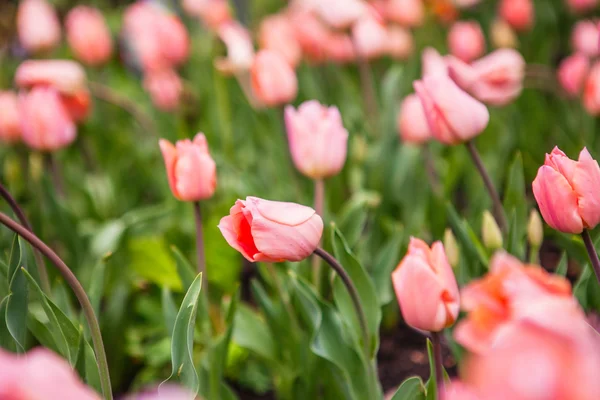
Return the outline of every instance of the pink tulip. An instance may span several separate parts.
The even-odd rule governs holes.
[[[425,17],[425,8],[422,0],[385,0],[384,16],[387,20],[395,22],[403,26],[410,27],[417,27],[422,25]]]
[[[600,221],[600,194],[596,189],[600,183],[600,168],[585,147],[581,152],[578,161],[571,160],[555,146],[551,154],[546,154],[545,164],[541,166],[533,183],[533,192],[544,220],[553,228],[562,232],[576,234],[580,233],[585,229],[593,229]]]
[[[232,21],[231,11],[227,0],[182,0],[182,8],[190,15],[199,18],[210,30],[215,30],[222,24]]]
[[[267,50],[261,50],[255,57],[251,70],[252,88],[254,96],[262,103],[268,106],[275,106],[291,102],[296,96],[298,88],[297,79],[294,71],[284,58],[277,53]]]
[[[351,26],[360,19],[366,16],[371,11],[368,5],[362,0],[328,0],[327,2],[319,1],[314,1],[312,5],[313,10],[325,23],[334,28],[339,29],[347,28]]]
[[[94,8],[85,6],[78,6],[71,10],[66,17],[66,33],[68,42],[76,57],[86,64],[93,65],[99,65],[108,61],[112,53],[112,38],[104,17],[100,11]]]
[[[190,49],[190,39],[185,26],[178,17],[172,14],[165,13],[161,13],[157,21],[155,35],[161,44],[163,56],[167,59],[171,66],[177,66],[182,64],[187,60]]]
[[[346,160],[348,133],[343,125],[341,115],[336,107],[325,107],[315,100],[302,103],[296,111],[292,106],[285,107],[285,119],[291,155],[296,168],[305,175],[313,179],[324,179],[338,174],[343,167]]]
[[[472,21],[461,21],[453,24],[448,35],[448,44],[451,54],[452,54],[463,61],[468,63],[480,57],[485,51],[485,39],[479,23]]]
[[[62,94],[71,95],[86,90],[87,82],[85,71],[81,65],[74,61],[62,60],[28,60],[20,64],[15,74],[15,82],[18,87],[25,88],[31,88],[37,86],[51,86]]]
[[[598,5],[598,0],[566,0],[567,6],[568,4],[569,9],[575,13],[583,13],[593,9]]]
[[[388,31],[381,21],[374,17],[370,16],[366,16],[355,23],[352,28],[352,38],[357,54],[362,57],[368,59],[376,58],[382,56],[387,52],[389,45]]]
[[[27,94],[21,94],[19,100],[19,109],[23,141],[30,147],[36,150],[45,151],[52,151],[60,149],[69,145],[76,139],[76,127],[66,108],[63,104],[59,94],[54,88],[47,88],[39,87],[33,89]]]
[[[450,75],[461,88],[472,95],[477,99],[485,103],[498,106],[507,104],[516,98],[522,91],[526,64],[521,54],[512,49],[500,49],[468,65],[456,59],[449,59]]]
[[[438,51],[430,47],[428,47],[423,50],[422,55],[422,76],[437,75],[448,76],[448,67],[446,59],[440,55]]]
[[[13,400],[56,399],[101,400],[99,396],[91,389],[84,385],[67,362],[49,350],[42,348],[36,348],[23,355],[16,355],[0,349],[0,399]]]
[[[419,98],[416,94],[407,95],[401,104],[397,119],[398,129],[402,140],[407,143],[420,144],[426,142],[431,138],[431,134],[425,114]]]
[[[267,17],[262,20],[259,31],[259,41],[261,48],[271,50],[280,53],[292,67],[296,67],[300,63],[302,55],[302,50],[297,40],[293,27],[287,14],[279,14]]]
[[[240,72],[247,71],[251,68],[255,55],[252,40],[249,31],[237,21],[230,21],[219,26],[217,33],[219,37],[225,44],[227,48],[227,58],[222,58],[215,61],[216,68],[223,73],[228,74],[235,74]]]
[[[403,317],[406,323],[415,328],[434,332],[438,332],[452,325],[458,316],[460,304],[458,287],[451,267],[447,259],[442,242],[435,242],[430,249],[422,240],[411,238],[407,254],[392,274],[392,281]]]
[[[600,36],[600,31],[596,23],[587,19],[586,21],[581,21],[576,24],[573,30],[571,40],[572,46],[575,51],[580,53],[589,57],[594,57],[600,55],[600,52],[598,47]]]
[[[535,12],[532,0],[500,0],[500,8],[499,13],[501,17],[517,31],[525,31],[531,28],[534,22],[534,14]]]
[[[453,381],[450,385],[447,385],[444,391],[444,396],[440,396],[445,400],[481,400],[473,390],[463,383],[457,381]]]
[[[186,389],[179,386],[164,384],[159,386],[160,387],[130,395],[126,396],[123,400],[190,400],[195,399],[195,396]]]
[[[311,208],[293,203],[270,201],[254,197],[248,197],[244,200],[237,200],[235,205],[230,209],[230,215],[222,218],[219,225],[219,229],[230,246],[237,250],[248,260],[252,262],[269,262],[300,261],[310,256],[316,249],[321,239],[323,228],[323,222],[320,216]]]
[[[445,144],[456,144],[468,141],[482,133],[489,121],[489,113],[486,107],[458,87],[449,77],[441,75],[427,75],[422,80],[414,82],[415,90],[421,101],[431,132],[436,139]]]
[[[170,187],[173,194],[176,198],[182,201],[198,201],[207,199],[213,196],[216,186],[216,165],[209,152],[207,142],[204,134],[198,133],[192,141],[188,139],[178,141],[175,146],[168,141],[163,139],[158,142],[164,159]]]
[[[596,62],[591,68],[587,77],[585,80],[583,94],[583,103],[584,107],[588,113],[594,116],[600,115],[600,62]]]
[[[404,28],[397,26],[387,26],[387,53],[395,59],[404,60],[408,59],[412,55],[414,48],[414,42],[413,37],[410,31]]]
[[[573,97],[578,96],[581,92],[590,69],[590,63],[588,57],[580,53],[576,53],[566,58],[560,63],[557,74],[558,80],[561,86],[567,94]]]
[[[163,111],[173,111],[179,107],[183,91],[183,84],[180,77],[174,70],[167,68],[159,70],[151,70],[144,76],[143,85],[150,95],[153,103],[157,108]]]
[[[17,27],[20,44],[29,52],[33,53],[47,51],[54,48],[59,44],[61,36],[61,30],[59,21],[53,6],[45,0],[20,0],[17,16]]]
[[[14,143],[20,141],[21,137],[20,116],[19,118],[18,102],[17,95],[11,91],[0,91],[0,140],[5,143]]]
[[[324,43],[324,49],[326,57],[329,61],[340,63],[348,63],[356,60],[356,50],[353,42],[349,35],[341,33],[328,35]]]
[[[290,16],[290,20],[295,33],[296,39],[300,45],[304,56],[310,61],[315,62],[321,62],[325,60],[327,51],[326,49],[331,33],[321,20],[318,19],[313,13],[301,11],[295,11]]]

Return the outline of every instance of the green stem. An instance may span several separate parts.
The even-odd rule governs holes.
[[[432,341],[434,354],[434,364],[435,374],[437,393],[437,400],[443,400],[445,389],[444,385],[443,362],[441,342],[441,332],[431,332]]]
[[[597,279],[597,280],[600,285],[600,261],[593,242],[590,235],[588,230],[586,228],[581,234],[585,244],[586,249]]]
[[[325,188],[324,181],[321,179],[316,179],[314,182],[315,186],[314,193],[314,205],[316,213],[323,218]],[[318,255],[313,255],[311,262],[312,266],[313,281],[319,294],[321,290],[321,276],[320,259]]]

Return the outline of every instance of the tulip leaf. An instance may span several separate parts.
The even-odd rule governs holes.
[[[522,245],[523,239],[519,230],[516,211],[514,209],[509,212],[509,228],[508,237],[506,243],[506,248],[507,252],[522,260],[524,257],[523,250],[524,250]]]
[[[3,298],[0,302],[0,347],[11,350],[15,349],[14,348],[14,341],[11,336],[6,323],[6,313],[8,301],[10,294]]]
[[[161,301],[166,330],[170,336],[172,335],[178,311],[174,301],[171,293],[169,289],[163,286],[161,294]]]
[[[163,240],[158,237],[140,237],[130,240],[128,245],[131,256],[132,262],[131,266],[138,276],[160,286],[168,287],[169,289],[178,291],[182,289],[182,285],[177,273],[176,267]]]
[[[427,386],[427,393],[426,400],[435,400],[438,398],[437,395],[438,390],[437,385],[437,378],[435,366],[435,359],[434,355],[433,344],[430,339],[427,339],[427,344],[428,358],[430,369],[430,376],[426,386]]]
[[[171,245],[171,251],[175,257],[176,261],[176,266],[178,274],[184,289],[186,290],[189,288],[195,277],[195,271],[190,263],[177,247]]]
[[[399,254],[401,245],[404,238],[404,233],[402,229],[398,229],[396,233],[386,242],[378,252],[375,258],[375,262],[372,271],[373,280],[377,291],[380,306],[386,305],[394,299],[394,295],[390,277],[393,270],[397,265],[399,261]]]
[[[464,252],[469,264],[472,266],[487,266],[489,260],[486,252],[482,244],[466,221],[461,220],[454,207],[450,202],[446,202],[446,209],[449,223],[460,245]],[[473,278],[477,276],[478,269],[474,268],[470,268],[471,274],[470,278]]]
[[[508,213],[515,212],[516,214],[518,224],[516,230],[520,235],[523,235],[526,229],[527,217],[526,185],[525,180],[522,157],[520,152],[517,152],[514,157],[513,161],[510,165],[504,193],[504,197],[503,206]]]
[[[567,253],[563,252],[557,267],[555,271],[555,274],[565,277],[567,273],[568,269],[568,260]]]
[[[425,400],[425,388],[423,383],[420,377],[415,376],[407,379],[403,382],[395,393],[390,400]]]
[[[253,352],[267,360],[275,363],[277,358],[276,345],[270,330],[263,319],[248,306],[241,304],[235,317],[233,336],[233,341],[238,345]]]
[[[26,278],[21,267],[25,265],[25,260],[26,254],[25,245],[22,239],[15,235],[11,249],[8,265],[9,296],[7,300],[5,320],[9,332],[17,346],[17,351],[21,352],[25,352],[25,342],[27,334],[27,315],[29,296]]]

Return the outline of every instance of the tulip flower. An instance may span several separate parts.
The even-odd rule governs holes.
[[[479,100],[487,104],[500,106],[507,104],[516,98],[522,91],[525,72],[525,61],[519,52],[511,49],[500,49],[468,65],[456,59],[450,59],[449,63],[450,75],[461,88]]]
[[[343,29],[349,27],[372,11],[366,3],[362,0],[328,0],[327,2],[319,1],[314,1],[311,7],[316,14],[327,24],[332,27],[338,29]]]
[[[589,57],[595,57],[600,55],[599,45],[600,35],[600,30],[595,22],[588,20],[581,21],[576,24],[572,32],[571,41],[572,46],[575,51]]]
[[[331,61],[339,63],[348,63],[356,60],[356,49],[350,36],[342,33],[328,35],[326,38],[323,47],[325,58]]]
[[[456,320],[460,308],[458,287],[451,267],[447,260],[442,242],[435,242],[430,249],[422,240],[411,238],[407,254],[392,274],[392,281],[404,320],[409,325],[415,328],[434,332],[438,332],[452,325]]]
[[[216,30],[222,24],[232,21],[231,11],[227,0],[182,0],[182,6],[186,13],[190,15],[198,18],[211,30]]]
[[[564,59],[560,64],[557,73],[557,77],[560,84],[567,94],[573,97],[578,96],[581,92],[590,69],[590,63],[588,57],[580,53],[576,53]]]
[[[108,61],[111,56],[113,47],[111,35],[103,15],[100,11],[94,8],[85,6],[78,6],[71,10],[67,15],[65,23],[67,40],[76,57],[83,62],[90,65],[99,65]]]
[[[179,386],[166,384],[163,384],[158,388],[143,391],[138,393],[128,395],[122,400],[191,400],[195,398],[195,396],[187,390]]]
[[[420,144],[426,142],[431,138],[431,134],[425,114],[419,98],[416,94],[407,95],[401,104],[397,119],[398,130],[403,141],[407,143]]]
[[[215,61],[215,67],[220,71],[227,74],[234,74],[248,70],[251,68],[254,58],[254,49],[251,37],[249,32],[246,28],[236,21],[232,21],[221,25],[218,29],[217,33],[220,38],[225,44],[227,48],[227,58],[220,58]]]
[[[67,362],[49,350],[42,348],[36,348],[23,355],[13,354],[0,349],[0,398],[14,400],[55,399],[100,400],[99,396],[90,388],[84,385]]]
[[[502,18],[517,31],[525,31],[531,28],[534,22],[534,6],[532,0],[500,0],[500,6],[499,13]]]
[[[56,90],[52,88],[36,87],[26,94],[21,94],[19,98],[19,110],[23,140],[27,145],[36,150],[45,151],[53,151],[65,147],[74,141],[76,137],[76,126],[63,103],[59,94]]]
[[[300,63],[302,55],[302,50],[297,40],[293,27],[287,14],[277,14],[263,19],[260,25],[258,36],[258,40],[261,48],[271,50],[280,53],[292,67],[296,67]]]
[[[451,54],[463,61],[468,63],[480,57],[485,51],[485,39],[479,23],[472,21],[460,21],[462,22],[457,22],[452,26],[448,35],[448,44]]]
[[[261,50],[255,57],[251,70],[252,88],[254,96],[262,103],[268,106],[275,106],[291,102],[296,96],[298,88],[297,78],[294,71],[284,58],[277,53],[267,50]]]
[[[338,174],[343,167],[346,159],[347,151],[348,132],[343,125],[341,116],[337,107],[328,107],[321,105],[318,101],[312,100],[304,103],[295,110],[292,105],[285,108],[285,121],[292,158],[297,169],[306,176],[316,180],[327,178]]]
[[[422,75],[423,77],[431,75],[440,75],[444,76],[448,75],[448,67],[446,59],[440,55],[438,51],[430,47],[428,47],[423,50],[422,55]]]
[[[290,16],[290,20],[295,33],[296,39],[300,45],[304,56],[313,62],[321,62],[325,60],[327,51],[326,47],[332,34],[324,23],[316,17],[313,13],[301,11],[295,11]],[[353,52],[353,47],[351,41],[349,43]]]
[[[144,78],[143,85],[145,89],[149,92],[153,103],[158,109],[165,111],[174,111],[179,105],[183,90],[183,84],[178,74],[173,70],[169,68],[158,70],[149,70]]]
[[[598,4],[598,0],[566,0],[566,2],[570,10],[575,13],[583,13],[587,11],[595,8]]]
[[[600,62],[595,62],[591,68],[585,81],[583,91],[583,104],[586,111],[590,114],[594,116],[600,115]]]
[[[413,37],[410,31],[398,26],[387,26],[387,52],[392,58],[400,60],[406,60],[411,56],[414,50],[414,42]]]
[[[230,215],[222,218],[219,225],[219,229],[230,246],[237,250],[248,260],[252,262],[269,262],[300,261],[310,256],[316,249],[322,236],[323,222],[320,216],[311,208],[293,203],[270,201],[254,197],[247,197],[246,200],[237,200],[235,204],[230,211]]]
[[[17,26],[19,41],[22,46],[29,52],[33,53],[47,51],[53,49],[59,44],[61,35],[61,30],[59,21],[53,6],[45,0],[20,0],[17,16]]]
[[[453,381],[449,386],[445,388],[443,396],[440,397],[445,400],[481,400],[477,394],[468,386],[461,382],[457,381]]]
[[[21,133],[20,120],[17,95],[11,91],[0,91],[0,140],[5,143],[14,143],[21,140]]]
[[[172,192],[175,197],[182,201],[198,201],[207,199],[213,196],[216,186],[216,165],[209,152],[207,142],[204,134],[198,133],[192,141],[188,139],[179,141],[174,145],[162,138],[159,142],[160,148],[164,159],[169,183]]]
[[[383,14],[386,20],[392,21],[406,27],[417,27],[422,25],[425,17],[425,8],[422,0],[387,0],[383,9]]]
[[[554,229],[567,233],[580,233],[585,229],[593,229],[600,221],[600,194],[595,189],[600,183],[600,168],[597,161],[593,159],[585,147],[581,152],[578,161],[571,160],[555,146],[551,154],[547,154],[544,165],[540,167],[533,183],[533,192],[544,220]]]
[[[434,137],[441,142],[447,144],[456,144],[469,141],[481,133],[486,127],[489,121],[489,113],[486,107],[458,87],[449,77],[441,75],[426,75],[423,79],[414,83],[415,90],[421,101],[429,127]]]
[[[387,52],[389,45],[388,31],[383,23],[375,17],[371,16],[366,16],[356,22],[352,28],[352,38],[356,52],[361,58],[370,59],[380,57]]]

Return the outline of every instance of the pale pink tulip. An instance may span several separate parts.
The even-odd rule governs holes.
[[[395,59],[402,60],[406,60],[411,56],[414,50],[414,42],[413,37],[410,31],[404,28],[397,26],[387,26],[387,53]]]
[[[67,40],[76,57],[83,62],[90,65],[99,65],[105,63],[110,59],[112,52],[112,38],[104,17],[100,11],[94,8],[85,6],[77,6],[68,13],[65,21]]]
[[[216,169],[216,165],[209,152],[208,145],[204,134],[198,133],[191,142],[189,139],[177,141],[175,145],[164,139],[159,140],[159,144],[164,160],[170,187],[173,194],[176,198],[182,201],[198,201],[207,199],[213,196],[217,184]]]
[[[287,14],[276,14],[263,19],[259,28],[258,39],[261,48],[271,50],[280,53],[292,67],[296,67],[300,63],[302,55],[302,50],[297,40],[293,27]]]
[[[336,107],[325,107],[315,100],[302,103],[296,111],[292,106],[285,107],[285,121],[290,149],[293,161],[297,169],[305,175],[313,179],[324,179],[338,174],[343,167],[346,159],[347,151],[348,132],[343,125],[341,115]]]
[[[348,63],[356,60],[356,50],[353,42],[349,35],[341,33],[328,35],[324,44],[325,55],[328,60],[339,63]]]
[[[296,39],[300,45],[304,56],[310,61],[315,62],[321,62],[325,60],[327,56],[327,46],[332,35],[323,22],[316,17],[313,13],[302,11],[296,11],[290,14],[290,20],[295,33]]]
[[[163,55],[172,66],[177,66],[182,64],[188,59],[190,48],[190,39],[185,26],[179,18],[175,14],[161,13],[157,21],[155,29],[156,38],[160,41]]]
[[[529,29],[533,26],[535,14],[534,6],[532,0],[500,0],[500,6],[499,13],[501,17],[517,31],[525,31]]]
[[[11,91],[0,91],[0,140],[5,143],[14,143],[21,140],[21,133],[20,120],[17,95]]]
[[[75,61],[63,60],[28,60],[20,64],[15,74],[15,82],[18,87],[23,88],[31,88],[37,86],[50,86],[56,89],[62,94],[73,95],[83,90],[87,90],[87,80],[85,71],[81,65]]]
[[[404,320],[409,325],[415,328],[434,332],[438,332],[451,325],[455,322],[458,315],[460,306],[459,291],[452,269],[447,259],[442,242],[435,242],[430,249],[426,243],[419,239],[411,238],[407,253],[396,269],[392,274],[392,282]]]
[[[422,0],[386,0],[385,3],[384,14],[383,14],[386,19],[407,27],[417,27],[422,25],[425,15],[425,8]]]
[[[414,87],[420,99],[431,131],[434,137],[439,141],[446,144],[456,144],[468,141],[479,135],[486,128],[489,121],[489,112],[485,106],[462,90],[447,76],[439,75],[427,75],[420,81],[414,81]]]
[[[572,46],[575,51],[589,57],[594,57],[600,55],[599,47],[600,34],[600,30],[595,22],[588,20],[577,22],[572,33],[571,40]]]
[[[557,74],[558,81],[567,94],[573,97],[578,96],[581,92],[590,69],[590,62],[587,56],[577,53],[566,58],[560,63]]]
[[[183,91],[183,84],[178,74],[172,69],[167,68],[165,69],[148,71],[144,78],[143,84],[145,89],[149,92],[154,105],[161,110],[166,111],[172,111],[178,108]]]
[[[452,79],[464,90],[482,102],[492,105],[504,105],[514,100],[522,92],[526,64],[521,54],[512,49],[500,49],[468,65],[457,59],[450,59],[448,63]]]
[[[230,246],[237,250],[248,260],[252,262],[269,262],[300,261],[310,256],[318,246],[322,235],[323,227],[323,222],[320,216],[311,208],[293,203],[270,201],[254,197],[248,197],[244,200],[237,200],[235,205],[230,209],[230,215],[222,218],[219,225],[219,229]]]
[[[600,221],[600,194],[596,189],[600,183],[600,168],[585,147],[581,152],[578,161],[571,160],[555,146],[551,154],[546,154],[545,164],[541,166],[533,183],[533,192],[544,220],[553,228],[562,232],[575,234],[580,233],[585,229],[593,229]]]
[[[227,58],[220,58],[215,61],[216,68],[223,73],[228,74],[236,74],[240,72],[248,71],[251,67],[255,56],[253,44],[249,31],[237,21],[230,21],[219,26],[217,33],[219,37],[224,43],[227,49]]]
[[[423,50],[422,55],[422,76],[437,75],[448,76],[448,67],[446,59],[442,56],[439,53],[435,48],[428,47]]]
[[[468,63],[480,57],[486,51],[485,38],[478,22],[472,21],[460,21],[453,24],[448,34],[448,45],[451,54],[463,61]]]
[[[444,391],[444,396],[440,396],[445,400],[481,400],[473,390],[463,383],[458,381],[454,381],[447,385]]]
[[[61,36],[61,30],[59,21],[55,10],[52,5],[45,0],[20,0],[17,16],[17,27],[20,44],[29,52],[33,53],[47,51],[53,49],[59,44]]]
[[[49,350],[42,348],[36,348],[23,355],[12,354],[0,348],[0,398],[8,400],[66,399],[89,400],[101,400],[99,396],[90,388],[84,385],[67,362]]]
[[[585,80],[583,94],[583,103],[584,107],[588,113],[594,116],[600,115],[600,62],[596,62],[592,66],[586,79]]]
[[[352,39],[354,43],[357,54],[361,57],[368,59],[380,57],[386,53],[389,47],[389,42],[388,31],[381,21],[372,16],[366,16],[355,23],[352,28]]]
[[[366,16],[372,11],[366,3],[362,0],[329,0],[325,2],[318,0],[319,1],[314,1],[312,6],[313,10],[325,23],[334,28],[339,29],[347,28],[351,26],[360,19]]]
[[[252,88],[253,94],[259,102],[271,107],[291,102],[296,96],[298,88],[297,78],[294,71],[284,58],[277,53],[267,50],[261,50],[255,57],[251,70]]]
[[[583,13],[593,9],[598,5],[598,0],[565,0],[570,10],[575,13]]]
[[[21,94],[19,98],[19,110],[23,141],[30,147],[36,150],[45,151],[52,151],[60,149],[69,145],[76,139],[76,126],[63,103],[59,94],[55,89],[47,87],[38,87],[33,89],[28,94]]]
[[[181,386],[162,384],[160,387],[128,395],[122,400],[192,400],[197,398],[189,391]]]
[[[217,30],[221,24],[229,22],[233,20],[228,0],[182,0],[182,8],[190,15],[199,18],[210,30]]]
[[[420,144],[427,141],[431,138],[431,134],[425,114],[419,98],[416,94],[407,95],[401,104],[397,119],[398,130],[402,139],[406,143]]]

